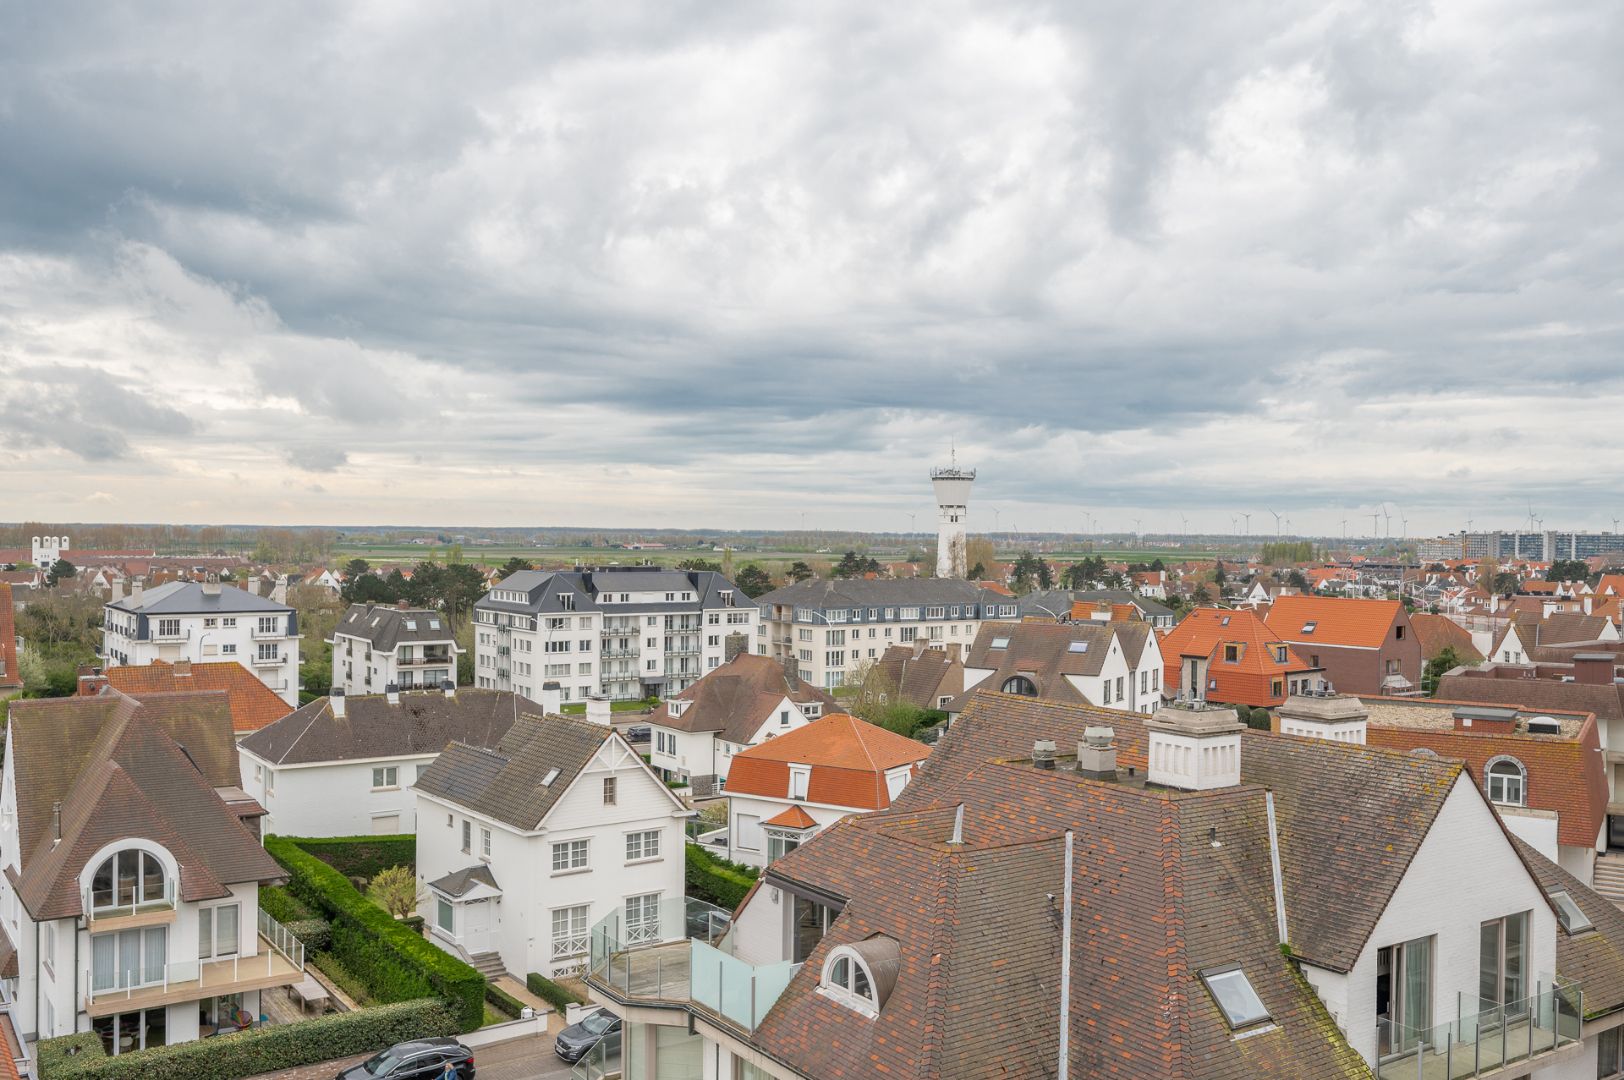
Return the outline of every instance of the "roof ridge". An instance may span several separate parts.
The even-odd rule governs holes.
[[[1182,904],[1183,893],[1181,835],[1177,801],[1164,800],[1162,813],[1163,889],[1164,934],[1169,947],[1163,950],[1168,959],[1167,995],[1162,1015],[1155,1023],[1165,1031],[1172,1029],[1176,1034],[1166,1041],[1171,1044],[1168,1077],[1188,1076],[1185,1057],[1190,1038],[1188,999],[1176,989],[1181,979],[1187,980],[1190,973]],[[1177,890],[1167,891],[1168,881],[1176,881]]]
[[[958,893],[956,867],[959,860],[958,854],[950,853],[945,856],[931,856],[937,864],[938,880],[935,909],[931,917],[929,969],[926,980],[925,1016],[921,1049],[921,1075],[930,1077],[939,1076],[941,1072],[939,1062],[947,1021],[946,993],[951,983],[949,972],[951,951],[944,946],[949,935],[948,928],[956,911]]]

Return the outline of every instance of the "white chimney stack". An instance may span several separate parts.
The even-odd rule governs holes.
[[[611,707],[609,698],[601,694],[590,694],[586,700],[586,717],[588,721],[607,727],[611,725]]]
[[[454,698],[456,695],[456,684],[452,679],[442,680],[441,687],[444,693],[447,698]]]
[[[1357,697],[1340,695],[1330,696],[1315,696],[1293,695],[1278,709],[1279,729],[1282,734],[1362,745],[1366,743],[1368,712]]]
[[[559,713],[561,708],[561,688],[559,683],[554,680],[543,683],[541,692],[540,701],[544,715],[555,715]]]
[[[385,685],[385,694],[387,703],[392,706],[400,704],[400,689],[397,683],[391,682]]]
[[[1162,706],[1145,723],[1148,735],[1148,779],[1150,783],[1183,790],[1207,790],[1235,786],[1240,783],[1241,732],[1245,730],[1234,709],[1180,702]]]
[[[203,595],[208,596],[219,596],[221,593],[221,585],[217,577],[211,574],[206,577],[201,586]]]
[[[344,718],[346,714],[346,694],[344,688],[333,688],[330,692],[329,699],[331,710],[334,717],[339,718]]]

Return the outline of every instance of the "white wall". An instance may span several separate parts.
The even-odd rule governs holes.
[[[758,850],[748,850],[738,846],[741,834],[738,825],[739,815],[752,815],[758,817],[763,824],[793,805],[801,806],[818,824],[818,833],[843,817],[862,812],[851,808],[812,803],[804,800],[769,799],[754,795],[729,795],[729,858],[747,865],[766,867],[768,860],[768,842],[763,829]]]
[[[398,834],[416,831],[416,797],[410,789],[422,770],[435,760],[438,754],[277,767],[246,750],[238,748],[243,787],[270,812],[261,822],[262,833],[306,837],[370,835],[385,827],[378,818],[398,815],[398,827],[384,830]],[[397,787],[381,790],[372,789],[373,769],[385,766],[397,768]],[[267,773],[274,771],[274,790],[267,790]]]
[[[1554,862],[1558,860],[1558,816],[1555,812],[1524,807],[1507,806],[1501,805],[1497,809],[1508,830],[1528,844],[1546,858]]]
[[[259,617],[275,615],[280,631],[286,631],[289,613],[253,612],[219,615],[148,616],[149,635],[156,639],[160,618],[179,618],[181,636],[171,639],[139,640],[125,632],[136,624],[136,615],[109,607],[104,609],[106,624],[103,649],[104,666],[143,666],[159,660],[169,663],[184,659],[203,663],[234,659],[291,706],[298,706],[299,639],[280,633],[256,637]],[[274,663],[256,664],[260,644],[276,644],[279,659]]]

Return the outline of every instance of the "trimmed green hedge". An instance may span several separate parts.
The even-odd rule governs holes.
[[[318,914],[307,905],[293,896],[284,886],[262,886],[259,890],[259,907],[272,918],[285,924],[289,924],[310,919]]]
[[[687,895],[713,904],[730,912],[736,909],[760,874],[756,869],[726,860],[714,855],[695,844],[684,844],[686,851],[685,879]]]
[[[39,1042],[37,1061],[41,1080],[235,1080],[260,1073],[377,1051],[404,1040],[457,1034],[461,1030],[456,1017],[438,1000],[416,1000],[353,1012],[339,1013],[286,1025],[269,1026],[240,1033],[107,1056],[97,1035],[91,1031]]]
[[[307,952],[327,951],[331,946],[332,936],[330,924],[319,918],[310,918],[284,923],[286,929],[305,946]]]
[[[414,933],[356,890],[343,873],[303,849],[298,841],[268,835],[263,846],[289,874],[288,888],[294,896],[321,911],[331,925],[331,954],[366,985],[373,1000],[385,1003],[435,996],[447,1000],[465,1031],[477,1030],[484,1022],[484,978],[476,970]]]
[[[494,984],[488,983],[485,989],[485,999],[493,1006],[507,1015],[511,1018],[517,1019],[526,1005],[515,997]]]
[[[416,840],[415,834],[398,835],[333,837],[329,838],[289,838],[303,850],[331,866],[347,877],[371,879],[381,870],[396,866],[404,866],[415,870]]]
[[[568,1004],[584,1004],[585,1000],[560,984],[538,973],[532,972],[527,975],[526,982],[527,988],[555,1008],[560,1014],[564,1013]]]

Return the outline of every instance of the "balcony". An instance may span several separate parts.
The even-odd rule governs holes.
[[[1469,1077],[1487,1080],[1507,1076],[1520,1076],[1579,1051],[1584,994],[1577,983],[1546,980],[1534,996],[1503,1006],[1494,1006],[1427,1029],[1415,1029],[1390,1020],[1378,1021],[1378,1080],[1458,1080]]]
[[[176,880],[172,877],[164,877],[162,896],[156,899],[140,901],[134,900],[133,887],[130,902],[121,904],[98,903],[92,889],[87,886],[82,889],[82,911],[86,912],[87,928],[92,933],[129,929],[174,923],[176,916]],[[101,898],[108,901],[113,899],[111,895]]]
[[[288,635],[284,629],[263,630],[256,627],[251,630],[251,637],[255,640],[279,640],[287,637]]]
[[[631,658],[639,655],[639,650],[636,648],[623,648],[621,649],[605,649],[599,652],[599,656],[605,659],[612,659]]]
[[[402,667],[409,666],[448,665],[453,661],[448,654],[431,654],[419,656],[402,656],[398,658],[397,664]],[[506,654],[508,650],[504,647],[499,650],[499,654]]]
[[[90,965],[82,971],[86,1013],[94,1018],[140,1009],[292,984],[303,979],[304,946],[282,925],[260,911],[258,929],[260,952],[256,955],[144,965],[137,969],[117,969],[98,982]]]
[[[255,667],[276,667],[282,665],[286,658],[279,654],[268,656],[262,656],[257,654],[250,658],[250,664]]]
[[[614,910],[592,928],[589,965],[585,979],[590,987],[621,1003],[681,1007],[700,1017],[750,1035],[766,1016],[801,965],[788,962],[757,967],[734,956],[726,934],[729,924],[728,912],[691,898],[660,901],[657,912],[645,911],[637,922],[630,921],[624,908]]]

